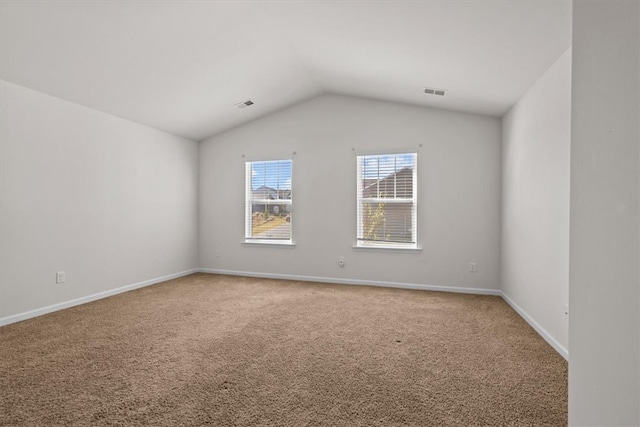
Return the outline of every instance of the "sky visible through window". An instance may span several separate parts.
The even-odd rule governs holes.
[[[256,190],[261,187],[265,186],[275,190],[291,190],[292,164],[292,160],[282,160],[280,161],[262,161],[252,162],[252,190]]]
[[[385,155],[371,155],[363,156],[362,171],[362,177],[366,179],[382,179],[397,172],[406,167],[413,168],[415,160],[415,153],[407,153],[409,154]]]

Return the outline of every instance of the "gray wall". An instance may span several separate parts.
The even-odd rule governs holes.
[[[571,50],[567,50],[503,118],[502,185],[502,237],[501,288],[506,297],[539,326],[558,350],[567,358],[568,336],[568,317],[565,313],[565,306],[569,301],[569,209],[570,187],[571,73]]]
[[[569,420],[571,425],[639,425],[640,363],[639,315],[640,277],[639,273],[640,131],[637,124],[640,119],[640,20],[639,1],[607,1],[574,1],[573,36],[570,248],[570,308],[569,343],[571,355],[569,367]]]
[[[71,103],[7,82],[1,81],[0,190],[1,213],[0,218],[0,323],[23,313],[111,291],[117,288],[171,275],[197,267],[197,143]],[[55,284],[55,272],[66,270],[66,284]]]
[[[200,143],[200,266],[209,269],[237,272],[381,282],[497,290],[499,286],[500,237],[500,119],[334,95],[325,95],[226,132]],[[420,252],[353,250],[356,234],[356,153],[376,153],[410,149],[418,150],[418,244],[424,249]],[[241,245],[244,234],[244,161],[290,157],[294,151],[293,162],[293,236],[296,246],[290,249]],[[469,262],[477,262],[478,272],[469,273]],[[345,267],[338,266],[339,256],[345,256]]]

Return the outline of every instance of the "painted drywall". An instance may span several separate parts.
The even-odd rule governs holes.
[[[0,193],[1,208],[0,223],[0,320],[27,312],[184,271],[197,267],[197,143],[71,103],[2,80],[1,84]],[[66,271],[66,283],[56,284],[56,271]]]
[[[517,305],[545,331],[560,351],[566,356],[568,347],[568,317],[565,313],[565,306],[569,301],[569,234],[570,168],[571,94],[571,51],[569,48],[503,118],[502,133],[502,208],[501,289],[507,298]]]
[[[569,421],[571,425],[640,425],[640,352],[639,331],[640,319],[638,303],[640,293],[639,256],[640,132],[638,125],[640,102],[639,92],[640,80],[640,3],[635,1],[574,1],[573,29],[570,248],[570,302],[569,343],[571,354],[569,368]]]
[[[200,266],[209,270],[338,279],[353,283],[382,282],[495,290],[499,289],[500,232],[500,120],[494,118],[335,95],[324,95],[205,140],[200,146]],[[423,249],[418,252],[359,250],[353,248],[356,236],[356,153],[394,152],[396,150],[417,150],[418,157],[418,243]],[[244,234],[244,161],[293,157],[293,248],[242,245]],[[469,262],[477,262],[478,272],[469,272]],[[339,267],[338,257],[345,257],[345,267]]]

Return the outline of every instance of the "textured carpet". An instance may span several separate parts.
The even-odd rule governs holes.
[[[25,426],[85,425],[90,426],[137,425],[166,426],[216,425],[221,426],[534,426],[567,424],[567,363],[498,297],[196,274],[0,328],[0,425]]]

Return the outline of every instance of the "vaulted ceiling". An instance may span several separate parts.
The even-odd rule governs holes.
[[[555,0],[283,1],[2,1],[0,8],[0,75],[1,79],[197,141],[234,126],[323,93],[336,93],[497,116],[503,115],[571,44],[571,1]],[[445,97],[424,95],[423,87],[447,89]],[[240,110],[233,105],[251,98],[255,105]]]

